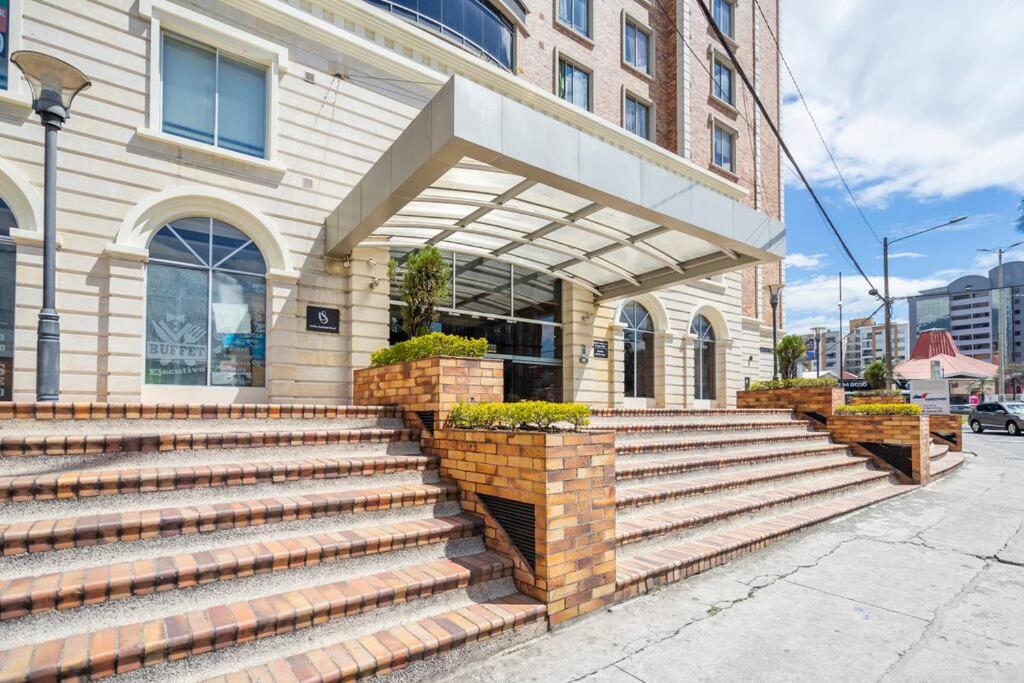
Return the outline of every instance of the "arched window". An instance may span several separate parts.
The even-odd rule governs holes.
[[[716,395],[715,379],[716,375],[715,333],[711,323],[702,315],[697,315],[691,325],[690,332],[694,338],[693,344],[694,352],[694,399],[714,399]]]
[[[624,336],[625,363],[624,372],[624,396],[630,398],[654,398],[654,333],[653,322],[648,310],[635,301],[629,301],[623,306],[619,321],[625,325]]]
[[[260,387],[265,385],[266,328],[266,264],[257,246],[239,230],[219,220],[208,218],[186,218],[174,221],[159,230],[150,242],[147,282],[146,335],[146,383],[153,384]]]
[[[13,375],[16,263],[15,246],[10,237],[11,230],[18,227],[13,213],[5,201],[0,197],[0,401],[12,401]]]

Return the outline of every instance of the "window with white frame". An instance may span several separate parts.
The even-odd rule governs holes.
[[[584,109],[590,110],[591,74],[585,70],[564,59],[560,58],[558,62],[558,96]]]
[[[714,165],[731,173],[735,173],[735,133],[717,123],[713,123],[712,157],[712,161]]]
[[[717,99],[730,105],[734,105],[734,73],[732,67],[716,55],[713,60],[713,64],[712,93]]]
[[[646,139],[650,139],[650,108],[647,104],[628,94],[625,97],[625,109],[624,113],[625,123],[625,127],[628,131]]]
[[[557,0],[558,4],[558,21],[575,31],[590,38],[590,0]]]
[[[267,68],[223,53],[220,49],[204,45],[170,33],[162,35],[162,130],[167,133],[256,157],[264,157],[266,152],[267,126]]]
[[[628,19],[625,22],[624,37],[624,60],[626,64],[644,73],[650,73],[651,58],[650,51],[650,32]]]
[[[734,36],[734,0],[712,0],[712,12],[714,20],[718,27],[724,35],[733,38]]]

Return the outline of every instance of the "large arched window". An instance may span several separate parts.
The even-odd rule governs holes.
[[[691,325],[690,332],[694,338],[693,344],[694,354],[694,399],[714,399],[716,395],[715,379],[716,375],[716,359],[715,346],[716,340],[714,330],[709,321],[702,315],[697,315]]]
[[[146,323],[146,382],[152,384],[235,386],[265,386],[266,331],[266,264],[257,246],[239,230],[219,220],[208,218],[186,218],[171,222],[156,233],[149,246]]]
[[[16,263],[15,246],[10,237],[11,230],[18,227],[13,213],[5,201],[0,197],[0,401],[12,401],[14,340]]]
[[[628,398],[654,398],[654,335],[653,322],[648,310],[635,301],[628,301],[623,306],[619,321],[625,325],[624,338],[625,363],[624,368],[624,395]]]

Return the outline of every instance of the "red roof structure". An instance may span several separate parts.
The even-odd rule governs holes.
[[[932,361],[939,361],[942,378],[953,379],[967,379],[990,378],[996,376],[999,368],[994,364],[966,356],[960,353],[949,331],[945,330],[927,330],[921,332],[909,359],[893,368],[895,372],[907,379],[928,379],[932,377],[931,370]]]

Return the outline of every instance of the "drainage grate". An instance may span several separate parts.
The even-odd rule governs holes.
[[[416,413],[424,426],[431,434],[435,429],[435,411],[417,411]]]
[[[490,513],[505,531],[513,543],[529,564],[532,570],[536,571],[536,528],[535,509],[534,505],[492,495],[478,494],[479,498],[484,502]]]

